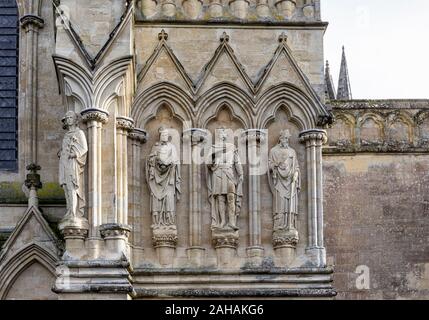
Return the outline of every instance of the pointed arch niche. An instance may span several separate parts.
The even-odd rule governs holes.
[[[168,129],[171,135],[171,141],[176,147],[179,156],[182,160],[183,153],[182,142],[182,135],[183,131],[188,125],[182,115],[175,112],[176,109],[167,101],[160,101],[156,107],[152,108],[153,113],[147,117],[137,118],[136,127],[144,129],[147,134],[147,142],[142,145],[140,156],[140,172],[141,196],[135,201],[139,201],[138,205],[141,209],[140,214],[134,217],[133,226],[134,231],[140,230],[140,234],[134,234],[134,238],[140,241],[137,245],[143,247],[144,251],[144,262],[157,265],[158,261],[157,254],[152,244],[152,232],[151,228],[152,222],[152,218],[150,208],[150,190],[147,183],[146,170],[146,161],[151,152],[152,147],[159,141],[159,130],[161,127]],[[182,189],[179,202],[176,207],[176,214],[178,233],[178,241],[175,254],[177,259],[187,259],[185,249],[187,246],[189,218],[189,207],[187,199],[189,199],[189,170],[188,165],[182,163],[181,167]]]
[[[306,183],[307,179],[306,166],[306,151],[305,146],[299,140],[299,135],[302,130],[299,121],[293,118],[290,112],[290,107],[284,103],[278,105],[273,117],[269,118],[265,125],[268,135],[268,153],[278,143],[280,132],[286,129],[291,132],[290,145],[297,153],[301,174],[302,187],[299,198],[299,214],[297,223],[300,240],[297,249],[297,256],[303,254],[307,243],[307,203],[307,188]],[[271,247],[273,227],[273,203],[272,194],[269,186],[268,175],[266,174],[261,177],[261,212],[267,213],[262,215],[262,243],[266,245],[265,249],[267,253],[274,255],[272,245]]]

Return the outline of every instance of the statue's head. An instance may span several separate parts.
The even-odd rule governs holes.
[[[168,129],[167,129],[163,127],[162,126],[159,130],[160,140],[160,142],[169,142],[170,135]]]
[[[73,111],[68,111],[62,119],[63,125],[64,128],[66,129],[72,126],[74,126],[78,124],[78,115]]]
[[[289,144],[289,140],[291,136],[289,130],[282,130],[280,134],[279,143],[283,146],[288,146]]]

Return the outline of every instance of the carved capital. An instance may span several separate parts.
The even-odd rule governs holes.
[[[131,227],[126,225],[118,224],[105,224],[100,227],[100,231],[101,235],[104,239],[124,238],[128,238],[131,231]]]
[[[178,238],[177,233],[167,233],[163,234],[154,234],[152,238],[152,240],[154,248],[165,247],[175,248],[177,246]]]
[[[67,239],[85,239],[88,235],[88,229],[82,228],[70,227],[66,227],[61,231],[64,238]]]
[[[127,132],[132,132],[134,129],[134,120],[130,118],[126,117],[117,117],[116,122],[116,128]]]
[[[212,239],[213,245],[216,249],[221,248],[232,248],[236,249],[238,247],[239,241],[239,232],[237,231],[231,231],[216,229],[212,229]]]
[[[128,135],[128,137],[132,140],[136,141],[142,144],[146,143],[147,141],[148,136],[146,131],[142,129],[136,128],[134,128]]]
[[[29,26],[31,26],[37,29],[45,27],[44,26],[44,21],[41,17],[34,15],[24,15],[20,20],[21,27],[25,29],[28,29]]]
[[[82,110],[81,114],[83,122],[86,123],[93,121],[99,122],[105,125],[108,121],[109,113],[106,111],[99,109],[87,109],[83,111]]]
[[[310,130],[302,132],[299,134],[300,142],[305,143],[314,143],[322,145],[327,143],[327,134],[325,130],[316,129]]]
[[[89,224],[86,218],[80,217],[71,217],[66,215],[60,222],[58,226],[59,229],[64,236],[65,237],[69,237],[80,238],[88,236]]]
[[[223,236],[225,237],[217,237],[213,238],[213,245],[216,249],[221,248],[231,248],[236,249],[238,246],[239,242],[239,238],[237,237]]]
[[[291,229],[287,230],[278,230],[273,232],[273,245],[274,249],[285,248],[296,248],[297,245],[299,241],[299,237],[298,232],[296,229]]]

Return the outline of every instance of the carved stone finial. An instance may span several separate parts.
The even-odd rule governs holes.
[[[220,39],[221,43],[225,43],[229,42],[230,37],[229,36],[226,32],[223,32],[223,33]]]
[[[40,175],[36,172],[42,169],[39,165],[33,163],[27,166],[27,170],[31,172],[26,176],[25,185],[29,190],[28,205],[30,207],[38,207],[39,201],[38,203],[38,199],[37,190],[42,188],[42,184],[41,182]]]
[[[33,187],[37,189],[41,189],[42,188],[42,184],[40,179],[40,175],[36,172],[41,170],[41,167],[38,165],[33,163],[33,164],[28,165],[26,168],[30,172],[27,176],[25,183],[25,184],[29,190],[32,186]]]
[[[163,28],[160,33],[158,35],[158,39],[161,41],[167,41],[168,39],[168,35]]]
[[[282,32],[280,36],[279,37],[279,42],[282,43],[286,44],[287,43],[288,35],[287,37],[286,33]]]

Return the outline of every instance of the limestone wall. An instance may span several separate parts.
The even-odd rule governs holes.
[[[325,209],[326,235],[328,260],[335,265],[334,285],[339,292],[337,299],[427,299],[429,295],[429,253],[427,244],[429,239],[428,201],[429,181],[429,157],[427,147],[419,143],[422,139],[419,132],[426,135],[426,130],[420,130],[422,122],[418,121],[420,115],[424,113],[428,105],[428,101],[378,101],[356,102],[336,102],[333,110],[336,115],[357,114],[360,122],[370,116],[378,115],[382,120],[367,127],[366,132],[384,133],[389,126],[385,119],[389,119],[394,123],[395,117],[401,119],[400,114],[410,115],[401,139],[405,141],[401,148],[396,144],[385,145],[384,152],[375,153],[373,149],[358,148],[340,151],[326,147],[324,159],[325,181]],[[359,290],[356,284],[359,276],[362,270],[369,270],[369,289]],[[342,121],[338,121],[331,130],[338,132],[344,129]],[[331,146],[335,145],[335,135],[331,135]],[[360,266],[367,266],[368,269],[356,269]],[[391,113],[396,117],[382,116]],[[407,135],[414,131],[416,135]],[[389,141],[387,138],[379,141]]]

